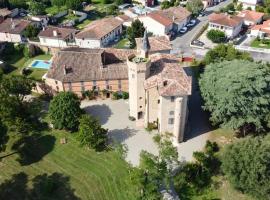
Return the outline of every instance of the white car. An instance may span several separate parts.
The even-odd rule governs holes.
[[[182,33],[186,33],[188,29],[187,27],[184,27],[180,29],[179,32]]]
[[[190,20],[190,21],[187,25],[187,27],[192,27],[196,24],[196,20],[194,19]]]

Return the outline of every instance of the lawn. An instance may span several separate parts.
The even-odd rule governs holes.
[[[47,7],[45,10],[46,13],[52,16],[53,16],[59,13],[60,12],[67,10],[66,6],[63,6],[59,8],[56,6],[50,6],[52,7]]]
[[[49,131],[41,135],[34,145],[29,145],[29,147],[25,148],[26,156],[21,157],[17,154],[11,155],[2,159],[0,163],[0,184],[2,184],[6,180],[10,180],[13,175],[20,173],[25,173],[28,178],[27,183],[28,187],[32,188],[33,180],[34,178],[45,173],[49,174],[58,173],[65,177],[69,181],[62,184],[68,184],[69,192],[73,193],[79,198],[83,200],[95,199],[96,200],[120,200],[133,199],[133,194],[128,192],[131,186],[126,185],[125,179],[128,174],[128,164],[119,157],[115,152],[111,151],[98,153],[92,150],[80,147],[74,138],[74,135],[61,131]],[[17,196],[13,199],[18,199],[23,196],[23,191],[17,190],[13,192],[10,186],[11,194]],[[74,198],[67,198],[64,193],[62,189],[56,191],[56,195],[64,197],[58,199],[76,199]],[[11,149],[12,142],[10,141],[5,153],[0,153],[0,157],[13,152]],[[64,137],[68,138],[66,144],[60,144],[60,138]],[[23,180],[17,180],[14,184],[20,184]],[[2,191],[0,186],[0,191]]]
[[[129,40],[125,38],[121,39],[115,46],[114,44],[114,48],[123,49],[129,49]]]
[[[251,42],[251,47],[259,48],[263,48],[270,49],[270,39],[259,39],[257,38]]]
[[[28,59],[24,57],[23,56],[22,54],[18,53],[15,54],[11,56],[9,56],[4,59],[10,66],[12,71],[10,74],[14,74],[17,75],[21,74],[21,70],[25,67],[29,66],[33,60],[37,59],[38,60],[49,60],[51,59],[51,55],[44,54],[36,56],[32,58]],[[28,77],[38,81],[40,81],[42,77],[47,71],[48,70],[40,69],[31,69],[32,72],[28,75]]]

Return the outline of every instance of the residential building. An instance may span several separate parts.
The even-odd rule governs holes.
[[[7,42],[20,43],[28,41],[26,40],[28,39],[24,36],[24,32],[26,28],[30,23],[29,21],[17,19],[7,18],[1,23],[0,24],[0,41]]]
[[[266,20],[268,21],[264,21],[263,24],[256,25],[251,28],[251,30],[250,35],[255,37],[266,38],[270,38],[270,20]]]
[[[240,12],[239,12],[237,16],[242,17],[244,21],[244,25],[249,26],[250,26],[262,23],[264,15],[264,13],[253,11],[248,10],[244,10]]]
[[[11,17],[9,16],[13,13],[11,11],[6,8],[2,8],[1,10],[0,8],[0,24],[2,22],[9,17]]]
[[[255,10],[257,5],[262,3],[262,0],[238,0],[238,4],[242,4],[243,6],[243,10],[249,9],[254,10]]]
[[[138,123],[147,127],[148,123],[156,123],[161,133],[168,132],[172,133],[175,142],[182,142],[184,135],[188,111],[187,107],[188,101],[188,97],[191,93],[191,78],[187,76],[180,63],[181,60],[173,55],[157,53],[156,47],[150,47],[158,40],[149,40],[145,32],[144,38],[140,40],[137,50],[115,49],[110,48],[100,49],[67,48],[57,52],[53,58],[51,67],[45,77],[45,83],[53,90],[57,92],[62,91],[71,91],[81,96],[84,91],[107,91],[106,96],[110,98],[111,92],[120,92],[125,91],[130,93],[129,105],[130,109],[130,116],[135,118]]]
[[[138,52],[130,55],[127,60],[129,83],[129,110],[130,116],[135,118],[138,124],[142,123],[146,128],[150,122],[157,125],[159,132],[163,133],[168,132],[173,133],[173,138],[175,143],[183,142],[188,110],[187,106],[188,102],[188,97],[191,93],[191,78],[187,76],[180,64],[180,59],[170,54],[155,54],[149,55],[150,45],[146,33],[145,34]]]
[[[178,6],[180,7],[173,7],[166,9],[162,10],[154,11],[144,16],[140,16],[138,19],[143,23],[147,30],[147,32],[150,32],[157,36],[164,36],[170,34],[171,31],[177,32],[182,28],[189,22],[191,17],[191,13],[187,10],[185,8]]]
[[[63,28],[51,26],[47,26],[49,27],[42,29],[44,30],[40,32],[38,36],[40,41],[40,44],[43,46],[49,47],[64,48],[75,45],[75,35],[78,31],[76,29],[70,28]]]
[[[243,18],[238,16],[233,16],[222,13],[220,14],[219,14],[214,13],[209,16],[209,23],[208,30],[214,29],[219,30],[224,32],[228,38],[234,38],[237,36],[238,36],[242,29],[243,23]]]
[[[120,37],[122,33],[122,26],[123,22],[120,20],[112,17],[110,18],[106,18],[99,20],[93,21],[95,22],[90,23],[90,25],[80,32],[75,36],[76,44],[81,47],[84,48],[98,48],[105,47],[111,42]]]
[[[138,0],[138,2],[142,4],[144,6],[150,7],[154,6],[155,1],[153,0]]]
[[[172,49],[172,45],[170,43],[169,39],[165,36],[161,36],[157,37],[148,37],[149,43],[151,47],[149,51],[150,54],[160,53],[169,54]],[[137,50],[138,52],[142,44],[143,40],[143,38],[137,38],[135,39],[136,41]]]

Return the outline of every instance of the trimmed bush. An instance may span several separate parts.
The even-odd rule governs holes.
[[[129,93],[125,92],[122,93],[122,98],[124,99],[128,99],[129,97]]]
[[[207,38],[213,42],[216,43],[221,43],[225,41],[226,40],[226,36],[224,32],[217,30],[211,29],[213,30],[208,31],[207,34]]]

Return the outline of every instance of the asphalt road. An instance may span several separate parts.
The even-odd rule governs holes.
[[[232,0],[227,0],[217,5],[212,7],[206,8],[205,13],[206,11],[206,16],[197,18],[198,21],[196,26],[195,26],[187,32],[184,34],[180,35],[175,39],[171,42],[173,47],[173,52],[171,53],[177,53],[181,52],[185,55],[186,55],[190,56],[195,54],[197,57],[201,57],[205,54],[207,50],[202,50],[189,47],[193,37],[200,31],[202,27],[208,23],[208,17],[212,12],[217,11],[221,8],[224,7],[232,2]]]

